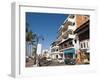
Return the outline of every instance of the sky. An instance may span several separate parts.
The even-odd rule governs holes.
[[[69,15],[65,14],[55,14],[51,13],[53,14],[49,13],[40,13],[26,12],[26,21],[29,25],[29,27],[32,31],[34,33],[38,35],[39,36],[43,36],[44,40],[39,40],[39,44],[40,42],[42,44],[42,48],[44,49],[48,49],[49,48],[51,43],[56,40],[58,34],[57,33],[58,29],[67,17]]]

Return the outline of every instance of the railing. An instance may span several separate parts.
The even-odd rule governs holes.
[[[89,41],[90,40],[84,40],[80,42],[80,48],[83,49],[89,49],[90,48]]]
[[[72,45],[62,48],[60,48],[59,51],[63,51],[67,49],[74,48],[74,46]]]

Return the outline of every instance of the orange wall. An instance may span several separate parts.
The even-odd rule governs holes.
[[[76,15],[76,22],[77,28],[80,27],[81,24],[86,21],[87,17],[87,16],[80,15]]]

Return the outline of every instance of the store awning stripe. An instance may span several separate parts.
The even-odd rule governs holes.
[[[64,54],[71,54],[69,53],[73,54],[72,53],[74,54],[75,53],[75,49],[73,48],[65,50],[64,49]]]

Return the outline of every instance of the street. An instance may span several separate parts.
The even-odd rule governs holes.
[[[40,62],[41,66],[60,66],[65,65],[64,62],[60,63],[56,60],[51,60],[53,61],[48,61]]]

